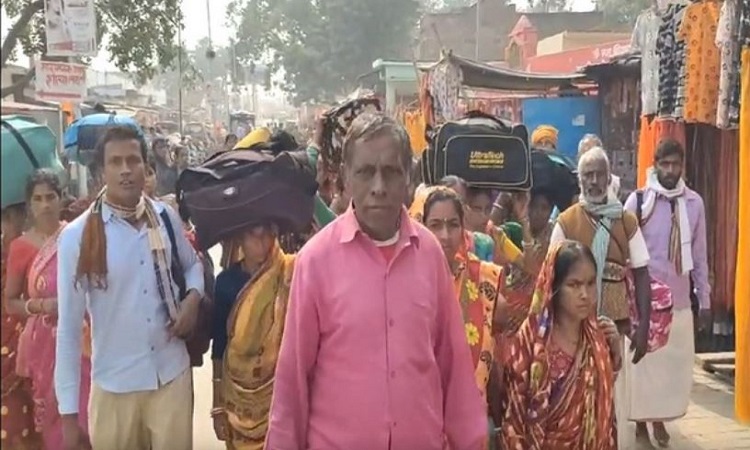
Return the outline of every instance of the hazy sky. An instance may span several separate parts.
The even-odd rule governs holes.
[[[218,46],[228,44],[231,30],[226,25],[226,9],[230,0],[182,0],[182,8],[185,19],[185,31],[182,38],[188,48],[195,46],[199,40],[207,36],[209,32],[209,22],[207,18],[207,3],[210,4],[210,26],[212,41]],[[115,70],[114,66],[108,61],[109,57],[103,50],[92,62],[92,67],[98,70]],[[572,0],[572,6],[574,11],[588,11],[593,9],[593,0]],[[3,10],[0,20],[2,24],[2,36],[4,37],[11,24]],[[28,61],[24,56],[16,62],[21,65],[27,65]],[[515,3],[526,6],[526,0],[514,0]]]

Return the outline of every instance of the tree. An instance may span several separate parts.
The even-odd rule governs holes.
[[[536,12],[559,12],[567,10],[570,2],[567,0],[528,0],[528,4],[531,11]]]
[[[604,13],[606,21],[611,24],[634,24],[637,18],[642,11],[650,7],[656,0],[596,0],[597,7]]]
[[[178,47],[175,42],[175,35],[181,23],[181,12],[179,0],[96,0],[95,4],[97,19],[97,42],[106,42],[105,49],[111,56],[113,62],[121,71],[133,74],[140,81],[148,80],[164,68],[171,67],[178,52]],[[3,0],[2,6],[13,22],[2,44],[0,67],[5,67],[13,58],[19,46],[25,55],[44,60],[56,59],[46,56],[46,39],[43,0]],[[0,96],[4,97],[22,91],[35,75],[35,71],[32,67],[24,77],[13,85],[2,89]]]
[[[247,64],[268,61],[271,73],[283,69],[284,79],[281,85],[295,103],[310,100],[331,101],[336,96],[348,92],[356,86],[358,76],[372,70],[372,62],[379,58],[409,59],[412,45],[412,33],[416,26],[420,4],[418,0],[235,0],[230,6],[228,13],[230,18],[237,18],[234,24],[237,36],[236,53],[238,58]]]

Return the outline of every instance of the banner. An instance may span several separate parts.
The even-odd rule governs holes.
[[[68,57],[83,56],[96,56],[97,52],[96,37],[97,22],[94,7],[94,0],[45,0],[45,21],[47,44],[47,55]]]
[[[84,100],[87,94],[86,75],[86,66],[79,64],[55,62],[43,61],[38,61],[35,66],[36,68],[36,95],[39,100],[79,103]]]

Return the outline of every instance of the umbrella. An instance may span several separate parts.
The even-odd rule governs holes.
[[[92,154],[98,140],[103,135],[107,128],[114,126],[127,126],[136,129],[141,137],[145,136],[139,124],[131,117],[106,113],[98,113],[85,116],[74,121],[67,129],[64,135],[64,140],[65,156],[71,161],[87,165],[91,162]]]

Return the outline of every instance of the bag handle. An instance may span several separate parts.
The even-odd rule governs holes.
[[[510,126],[502,120],[492,115],[479,110],[471,110],[466,113],[464,118],[474,119],[472,118],[482,118],[486,119],[491,120],[501,126],[505,131],[509,132],[512,130],[512,126]]]
[[[13,127],[7,120],[2,120],[0,124],[10,132],[14,137],[22,148],[27,157],[31,163],[34,169],[37,170],[41,168],[41,166],[30,147],[26,141],[18,131],[15,127]]]

